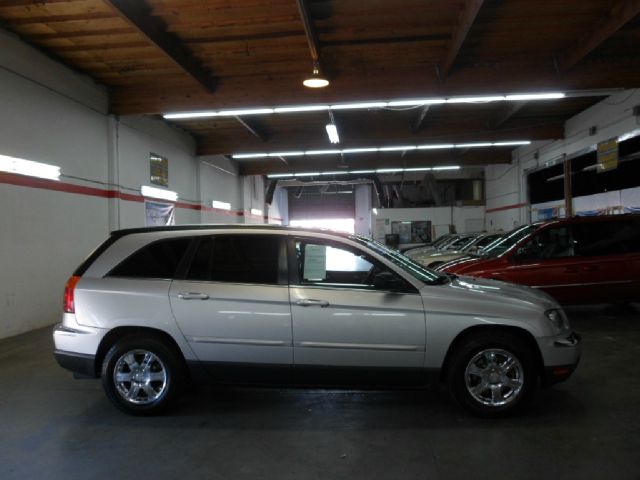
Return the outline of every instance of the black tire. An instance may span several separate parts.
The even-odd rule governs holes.
[[[131,335],[118,340],[108,351],[103,362],[101,375],[103,387],[108,398],[120,410],[133,415],[154,415],[167,411],[173,404],[178,396],[185,378],[184,365],[179,352],[158,338],[141,335]],[[116,381],[116,374],[120,375],[120,381]],[[129,395],[124,391],[128,390]]]
[[[520,337],[506,332],[483,332],[465,339],[454,348],[447,372],[447,381],[450,394],[461,407],[475,415],[483,417],[494,417],[505,416],[516,412],[532,398],[538,383],[538,374],[534,352]],[[516,359],[512,367],[508,369],[507,358]]]

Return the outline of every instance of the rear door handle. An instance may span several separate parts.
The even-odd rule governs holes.
[[[314,306],[319,306],[322,308],[329,306],[329,302],[324,300],[308,299],[301,299],[297,301],[296,300],[296,305],[303,306],[303,307]]]
[[[183,292],[178,294],[178,298],[184,300],[205,300],[209,299],[209,295],[201,293],[193,292]]]

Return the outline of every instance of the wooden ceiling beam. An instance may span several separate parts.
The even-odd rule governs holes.
[[[236,116],[232,118],[234,118],[248,131],[262,142],[265,143],[269,140],[269,136],[261,125],[259,125],[257,121],[253,120],[249,120],[240,116]]]
[[[562,71],[566,71],[572,68],[586,56],[614,34],[633,18],[640,14],[640,0],[619,0],[611,9],[608,15],[601,20],[594,30],[588,33],[561,57],[559,66]]]
[[[160,76],[156,82],[146,82],[138,86],[130,86],[113,89],[110,98],[111,113],[119,115],[138,114],[154,114],[183,111],[305,104],[319,104],[361,101],[377,99],[418,98],[443,96],[522,93],[528,91],[564,91],[606,88],[636,88],[640,86],[640,63],[633,58],[625,59],[606,59],[584,62],[567,72],[560,75],[550,61],[547,65],[505,64],[479,65],[456,69],[450,76],[445,84],[439,84],[433,72],[420,68],[409,68],[344,72],[332,79],[332,87],[321,92],[311,91],[300,86],[300,75],[261,75],[237,77],[222,77],[215,95],[195,91],[187,87],[165,88]]]
[[[399,168],[426,167],[450,165],[471,166],[480,166],[492,164],[509,164],[512,158],[510,149],[487,149],[483,151],[478,150],[467,153],[463,158],[453,151],[444,152],[416,153],[401,159],[399,155],[384,154],[362,155],[349,155],[346,160],[349,170],[363,170],[385,168]],[[242,162],[239,166],[239,174],[244,175],[263,175],[277,173],[297,173],[321,171],[335,171],[340,159],[337,155],[331,157],[315,158],[310,161],[294,161],[292,157],[288,166],[274,159],[266,159],[258,161]],[[335,177],[341,179],[348,179],[347,174]]]
[[[370,130],[350,133],[347,138],[341,139],[340,146],[331,146],[323,132],[318,132],[313,136],[306,135],[302,132],[294,136],[287,135],[270,137],[268,146],[259,141],[250,142],[235,135],[221,137],[216,135],[199,137],[197,151],[198,155],[253,153],[265,153],[283,151],[314,150],[323,150],[335,148],[345,149],[356,148],[437,143],[471,143],[489,141],[530,140],[550,140],[563,138],[564,134],[563,121],[540,125],[505,129],[463,129],[450,127],[435,129],[420,137],[398,130]],[[406,156],[409,156],[415,152],[409,151]],[[300,157],[289,157],[294,160]],[[396,152],[400,157],[402,152]],[[347,159],[353,155],[347,154]]]
[[[440,78],[444,81],[448,76],[454,64],[455,60],[480,9],[484,0],[467,0],[460,16],[459,22],[452,36],[451,41],[443,59],[439,67],[439,72]]]
[[[491,123],[492,128],[498,128],[509,120],[529,102],[526,101],[518,101],[512,102],[506,104],[504,109],[501,110],[499,114]]]
[[[143,0],[102,0],[125,21],[148,39],[178,66],[200,84],[207,92],[212,93],[216,88],[217,80],[210,71],[203,67],[200,63],[182,43],[178,36],[168,31],[167,26],[161,19],[150,14],[150,9]]]
[[[310,51],[311,57],[314,63],[321,67],[320,62],[320,48],[317,34],[311,18],[309,10],[307,6],[306,0],[297,0],[297,6],[302,21]]]

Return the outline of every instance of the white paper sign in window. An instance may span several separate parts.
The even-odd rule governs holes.
[[[305,248],[304,263],[304,281],[323,281],[326,277],[326,246],[316,245],[311,245],[307,244]]]

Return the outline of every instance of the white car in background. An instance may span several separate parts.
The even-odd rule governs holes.
[[[482,234],[469,237],[465,237],[455,242],[448,247],[442,250],[428,251],[423,250],[416,252],[409,251],[405,254],[415,261],[430,268],[434,268],[446,262],[457,259],[470,254],[480,254],[484,249],[495,241],[502,237],[503,234],[493,233],[491,234]]]

